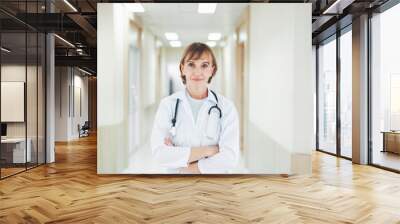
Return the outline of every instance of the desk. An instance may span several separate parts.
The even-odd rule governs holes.
[[[385,131],[380,133],[383,133],[383,148],[382,152],[390,152],[398,154],[400,154],[400,132],[398,131],[394,132],[390,131]]]
[[[1,155],[3,160],[4,159],[9,163],[20,163],[31,162],[31,145],[32,143],[30,138],[27,138],[27,146],[26,155],[25,152],[25,138],[7,138],[5,139],[1,139],[2,150]],[[24,160],[27,159],[27,161]]]

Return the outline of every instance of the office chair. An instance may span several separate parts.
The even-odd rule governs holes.
[[[78,125],[79,133],[79,138],[82,137],[86,137],[90,134],[88,132],[90,128],[89,121],[85,121],[85,122],[80,128],[79,126],[81,125]]]

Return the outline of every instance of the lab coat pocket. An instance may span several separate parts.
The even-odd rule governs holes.
[[[210,140],[216,141],[219,139],[220,123],[220,119],[218,114],[216,113],[211,113],[208,119],[206,131],[206,137]]]

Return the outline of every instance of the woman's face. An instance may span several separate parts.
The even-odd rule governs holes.
[[[185,60],[182,70],[182,75],[185,76],[186,80],[186,86],[190,89],[203,89],[207,88],[209,78],[211,77],[214,71],[214,66],[212,63],[212,59],[211,55],[207,53],[203,53],[198,59],[193,59]]]

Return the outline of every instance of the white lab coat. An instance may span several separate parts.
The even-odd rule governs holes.
[[[212,108],[211,115],[208,114],[210,107],[214,106],[217,102],[213,94],[209,90],[207,99],[203,104],[198,113],[198,118],[197,122],[194,121],[193,114],[185,92],[187,90],[183,90],[164,98],[161,101],[155,117],[151,139],[151,146],[153,158],[158,162],[161,167],[167,168],[168,173],[180,173],[180,168],[187,167],[190,154],[191,147],[218,145],[220,152],[209,158],[204,158],[198,161],[198,167],[201,173],[207,174],[210,173],[215,174],[228,173],[237,166],[240,154],[239,143],[239,123],[237,111],[234,105],[231,101],[217,93],[218,101],[218,105],[222,112],[222,118],[219,118],[218,110]],[[170,132],[174,115],[177,98],[180,98],[176,121],[176,133],[172,140],[174,146],[168,146],[164,144],[164,139],[171,136]]]

